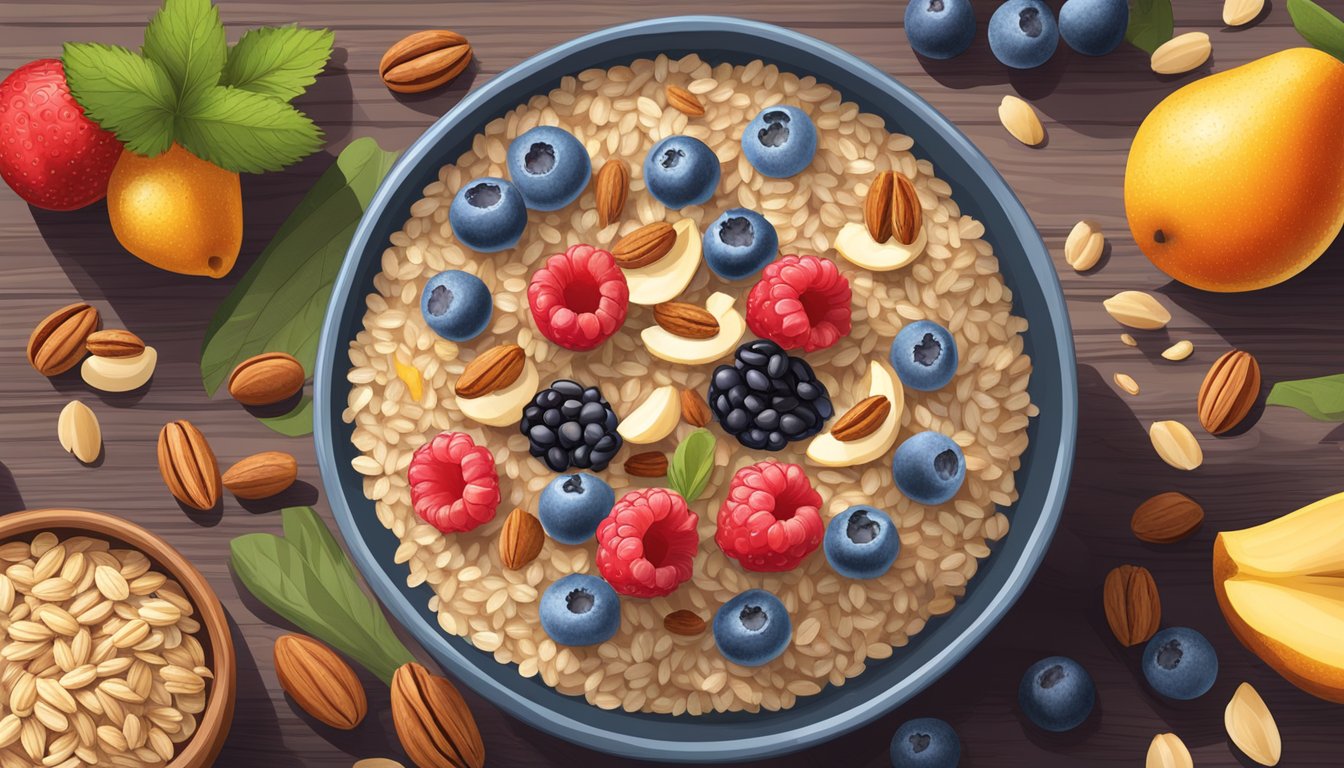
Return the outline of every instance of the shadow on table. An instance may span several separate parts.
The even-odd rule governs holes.
[[[237,688],[233,720],[225,745],[216,761],[216,765],[229,766],[261,765],[257,758],[265,758],[268,765],[283,755],[291,761],[297,757],[286,745],[266,683],[255,659],[250,651],[246,639],[231,615],[229,625],[237,659]],[[301,764],[296,761],[289,764]]]
[[[476,56],[464,72],[445,87],[439,87],[423,93],[413,94],[393,93],[393,97],[402,104],[418,112],[437,118],[449,111],[469,92],[480,70],[480,56]]]
[[[5,514],[26,509],[17,481],[12,472],[5,464],[0,463],[0,514]]]

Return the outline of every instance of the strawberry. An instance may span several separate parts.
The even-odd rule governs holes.
[[[23,200],[36,207],[53,210],[74,210],[98,201],[106,195],[111,174],[123,148],[114,135],[87,118],[69,90],[61,61],[54,59],[40,59],[18,68],[0,83],[0,176]]]

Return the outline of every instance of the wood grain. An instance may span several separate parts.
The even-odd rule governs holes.
[[[340,147],[357,136],[373,136],[385,147],[402,148],[473,86],[545,48],[607,25],[670,13],[733,13],[794,28],[850,50],[907,84],[951,118],[993,160],[1031,212],[1059,267],[1075,329],[1082,405],[1079,455],[1063,525],[1032,587],[1003,623],[953,672],[908,705],[861,730],[770,766],[886,766],[889,735],[904,718],[929,715],[952,721],[965,741],[964,766],[1129,766],[1139,764],[1154,733],[1176,731],[1202,766],[1237,766],[1221,728],[1222,707],[1240,681],[1253,681],[1280,721],[1286,766],[1338,765],[1340,707],[1318,702],[1288,685],[1237,644],[1217,612],[1209,579],[1209,549],[1216,530],[1253,525],[1340,489],[1344,429],[1283,409],[1256,409],[1245,427],[1219,439],[1200,434],[1207,463],[1195,473],[1178,473],[1156,459],[1144,433],[1151,420],[1170,417],[1197,425],[1194,396],[1206,367],[1230,346],[1250,350],[1262,363],[1267,382],[1344,370],[1338,296],[1344,273],[1339,243],[1305,276],[1247,297],[1204,294],[1170,283],[1138,253],[1126,228],[1120,191],[1127,148],[1141,117],[1165,95],[1200,74],[1227,69],[1281,48],[1300,44],[1281,1],[1247,29],[1223,29],[1218,0],[1177,2],[1178,31],[1205,30],[1213,37],[1214,57],[1199,72],[1174,78],[1152,75],[1145,55],[1131,47],[1095,60],[1061,49],[1047,66],[1032,72],[1011,72],[992,61],[983,31],[995,3],[976,2],[981,27],[971,52],[949,62],[921,61],[909,51],[902,27],[904,4],[869,0],[761,0],[646,4],[603,2],[272,2],[223,0],[220,11],[234,38],[243,27],[294,22],[335,29],[338,49],[332,65],[299,104],[329,133],[329,150],[285,173],[244,178],[246,238],[238,269],[224,281],[182,278],[152,269],[124,253],[110,233],[102,204],[67,215],[31,210],[5,188],[0,197],[0,513],[27,507],[79,506],[117,513],[151,528],[189,555],[218,591],[231,617],[240,666],[237,714],[220,766],[349,766],[357,757],[401,756],[392,733],[385,688],[369,677],[370,717],[355,732],[336,732],[304,716],[281,692],[271,666],[271,643],[289,627],[245,594],[227,569],[227,540],[244,532],[279,530],[275,505],[241,504],[231,497],[210,514],[184,510],[164,492],[155,467],[154,437],[164,421],[188,417],[204,431],[224,464],[266,448],[290,451],[299,458],[301,485],[287,494],[287,503],[313,503],[326,515],[310,440],[278,438],[225,397],[206,399],[197,368],[200,341],[211,312]],[[1126,561],[1146,566],[1155,574],[1169,622],[1197,627],[1216,644],[1223,664],[1219,682],[1204,699],[1177,706],[1147,691],[1138,666],[1139,649],[1120,649],[1106,628],[1099,597],[1105,572]],[[146,391],[125,396],[90,393],[73,373],[48,381],[27,368],[22,351],[31,325],[52,309],[81,298],[99,307],[106,327],[125,326],[159,349],[160,370]],[[59,52],[63,40],[89,40],[137,46],[153,0],[0,1],[0,72]],[[1018,678],[1028,664],[1051,653],[1071,655],[1090,668],[1100,691],[1099,711],[1077,733],[1049,737],[1025,724],[1013,705]],[[451,28],[469,37],[480,60],[446,91],[395,97],[379,83],[375,66],[387,44],[428,26]],[[470,695],[493,766],[631,766],[535,732]],[[1150,494],[1170,490],[1184,491],[1202,502],[1209,517],[1195,537],[1166,547],[1140,543],[1128,532],[1129,513]],[[1124,288],[1154,290],[1175,316],[1165,332],[1139,334],[1139,348],[1124,347],[1099,301]],[[97,467],[80,467],[55,440],[56,414],[71,397],[90,403],[103,423],[107,454]],[[1078,276],[1062,260],[1063,238],[1083,216],[1099,222],[1111,243],[1099,270]],[[1033,102],[1047,128],[1047,141],[1040,149],[1023,148],[998,125],[996,105],[1009,92]],[[1182,337],[1195,342],[1195,356],[1177,364],[1160,359],[1160,350]],[[1126,397],[1109,383],[1116,370],[1133,375],[1142,395]]]

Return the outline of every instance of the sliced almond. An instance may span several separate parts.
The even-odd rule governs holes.
[[[1075,271],[1085,272],[1096,266],[1104,250],[1105,240],[1098,223],[1084,219],[1075,225],[1066,239],[1064,251],[1066,261]]]
[[[1224,22],[1227,26],[1234,27],[1241,26],[1249,23],[1259,16],[1264,7],[1264,0],[1225,0],[1222,16]]]
[[[1153,51],[1150,61],[1152,71],[1159,74],[1180,74],[1193,70],[1205,63],[1211,54],[1211,40],[1206,32],[1189,32],[1172,38]]]
[[[62,410],[58,419],[58,439],[63,449],[75,456],[79,461],[88,464],[96,460],[101,451],[101,429],[96,416],[88,406],[77,400],[68,403]]]
[[[1123,325],[1140,330],[1157,330],[1166,326],[1171,320],[1171,314],[1151,295],[1140,291],[1123,291],[1103,302],[1104,309],[1112,318]]]
[[[622,269],[637,269],[657,262],[669,253],[676,242],[677,236],[673,226],[666,222],[655,222],[639,228],[617,241],[611,252],[614,259]]]
[[[1149,429],[1150,439],[1159,457],[1166,463],[1175,468],[1187,471],[1194,470],[1202,464],[1203,458],[1202,450],[1197,440],[1189,429],[1180,422],[1167,420],[1154,422]]]
[[[869,188],[865,198],[864,211],[864,221],[872,240],[877,243],[886,243],[892,235],[892,208],[894,192],[894,172],[889,170],[877,174]]]
[[[1044,139],[1044,129],[1035,111],[1029,103],[1015,96],[1004,96],[998,109],[998,115],[1002,124],[1012,136],[1025,145],[1032,146],[1039,145]]]
[[[883,395],[876,395],[865,398],[838,419],[831,431],[832,437],[842,442],[852,442],[871,435],[880,427],[891,411],[891,401]]]
[[[1230,739],[1247,757],[1264,766],[1276,766],[1283,755],[1281,737],[1276,723],[1266,704],[1256,690],[1248,683],[1242,682],[1225,708],[1225,728]]]
[[[1156,735],[1150,744],[1146,757],[1145,768],[1193,768],[1194,764],[1192,757],[1181,739],[1173,733],[1164,733]]]
[[[1189,357],[1193,353],[1194,347],[1192,343],[1188,340],[1180,340],[1166,349],[1161,354],[1162,357],[1170,361],[1180,361]]]
[[[912,182],[902,174],[893,174],[894,185],[891,209],[892,237],[902,245],[912,245],[919,237],[922,231],[922,206]]]
[[[517,344],[507,344],[494,347],[486,351],[467,364],[454,387],[457,398],[474,399],[507,387],[516,381],[522,373],[525,360],[525,352]]]
[[[668,85],[665,90],[668,105],[691,117],[702,117],[705,113],[705,109],[699,98],[688,90],[680,86],[674,85]]]
[[[1132,377],[1127,374],[1118,372],[1113,375],[1113,380],[1117,387],[1131,396],[1135,396],[1139,394],[1140,388],[1138,384]]]
[[[701,306],[682,302],[665,302],[654,306],[653,313],[655,322],[670,333],[687,339],[708,339],[716,336],[720,328],[718,321],[713,315]]]

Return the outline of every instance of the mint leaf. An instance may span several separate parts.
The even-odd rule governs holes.
[[[1125,36],[1125,40],[1150,54],[1163,44],[1172,38],[1174,30],[1174,19],[1170,0],[1132,0],[1130,8],[1130,17]]]
[[[256,173],[279,170],[320,149],[322,145],[322,133],[310,119],[280,99],[229,87],[214,86],[189,103],[184,104],[176,122],[178,142],[194,154],[229,171]]]
[[[209,0],[165,0],[163,7],[154,15],[145,30],[143,54],[166,71],[176,91],[178,106],[189,104],[203,92],[217,85],[224,65],[227,48],[224,29],[217,10]]]
[[[90,43],[65,43],[62,62],[72,95],[92,120],[113,133],[130,151],[147,156],[157,155],[170,148],[173,142],[175,92],[168,76],[160,66],[136,53],[121,47]]]
[[[316,75],[322,71],[332,52],[333,34],[328,30],[307,29],[294,26],[260,28],[247,31],[229,51],[220,84],[275,97],[288,101],[303,93],[315,80]]]
[[[668,482],[672,489],[678,493],[689,503],[695,501],[704,490],[714,467],[714,452],[716,440],[712,433],[703,428],[696,430],[686,437],[677,447],[668,468]]]
[[[1339,59],[1344,60],[1344,22],[1311,0],[1288,0],[1287,9],[1295,28],[1304,39],[1313,46]]]
[[[1344,421],[1344,373],[1328,376],[1302,380],[1277,382],[1272,388],[1266,400],[1266,405],[1292,407],[1320,421]]]

